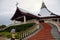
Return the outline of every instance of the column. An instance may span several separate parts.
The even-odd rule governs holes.
[[[26,23],[26,16],[24,16],[24,23]]]
[[[59,19],[57,19],[58,24],[59,23]]]
[[[16,24],[16,20],[14,20],[14,26]]]

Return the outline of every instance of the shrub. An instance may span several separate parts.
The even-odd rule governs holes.
[[[35,23],[30,23],[26,24],[18,25],[8,27],[7,29],[3,30],[0,31],[0,35],[2,35],[6,37],[7,38],[12,38],[10,37],[12,36],[10,32],[13,28],[14,29],[16,30],[15,39],[19,39],[19,33],[16,32],[19,32],[24,31],[29,28],[33,26]]]
[[[7,38],[11,38],[11,33],[7,32],[5,32],[5,35]]]
[[[5,28],[7,26],[5,25],[0,25],[0,29]]]
[[[13,29],[17,30],[16,31],[16,32],[20,32],[25,30],[29,28],[35,24],[36,23],[27,23],[29,24],[25,24],[19,25],[11,26],[4,30],[2,30],[2,32],[9,32]],[[1,32],[1,31],[0,31],[0,32]]]
[[[15,39],[19,39],[19,33],[16,33],[15,35]]]
[[[11,33],[9,32],[0,32],[0,35],[5,36],[7,38],[11,38]]]

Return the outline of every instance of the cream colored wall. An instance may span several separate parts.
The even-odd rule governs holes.
[[[23,20],[26,22],[19,22],[14,20],[14,22],[10,25],[19,25],[29,23],[34,23],[39,24],[39,21],[35,19],[33,19],[26,21],[27,20]]]
[[[34,23],[39,24],[39,21],[35,19],[31,19],[33,20],[28,20],[27,23]]]
[[[56,19],[58,20],[54,22],[59,22],[59,20],[60,18],[50,18],[48,19],[44,19],[45,23],[47,21],[54,21],[51,19]]]
[[[52,21],[52,19],[44,19],[44,22],[48,21]]]
[[[26,22],[31,23],[36,23],[37,24],[36,28],[39,29],[39,21],[35,19],[33,19]]]

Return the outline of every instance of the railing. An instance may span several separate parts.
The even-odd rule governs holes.
[[[35,19],[31,19],[33,20],[26,21],[26,23],[22,22],[18,23],[14,23],[7,25],[10,26],[15,25],[19,25],[29,23],[35,23]]]
[[[21,40],[32,34],[40,28],[37,28],[37,25],[39,24],[37,24],[28,29],[22,32],[20,32],[20,36],[19,40]]]
[[[60,28],[60,23],[60,22],[57,22],[55,23],[59,25]]]
[[[46,23],[50,23],[56,25],[56,28],[57,26],[59,33],[60,31],[60,26],[54,21],[46,21]]]

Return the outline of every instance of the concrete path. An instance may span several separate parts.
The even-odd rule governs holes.
[[[51,32],[53,36],[55,39],[56,40],[60,40],[60,33],[58,32],[58,28],[53,24],[49,23],[49,24],[52,28]]]

